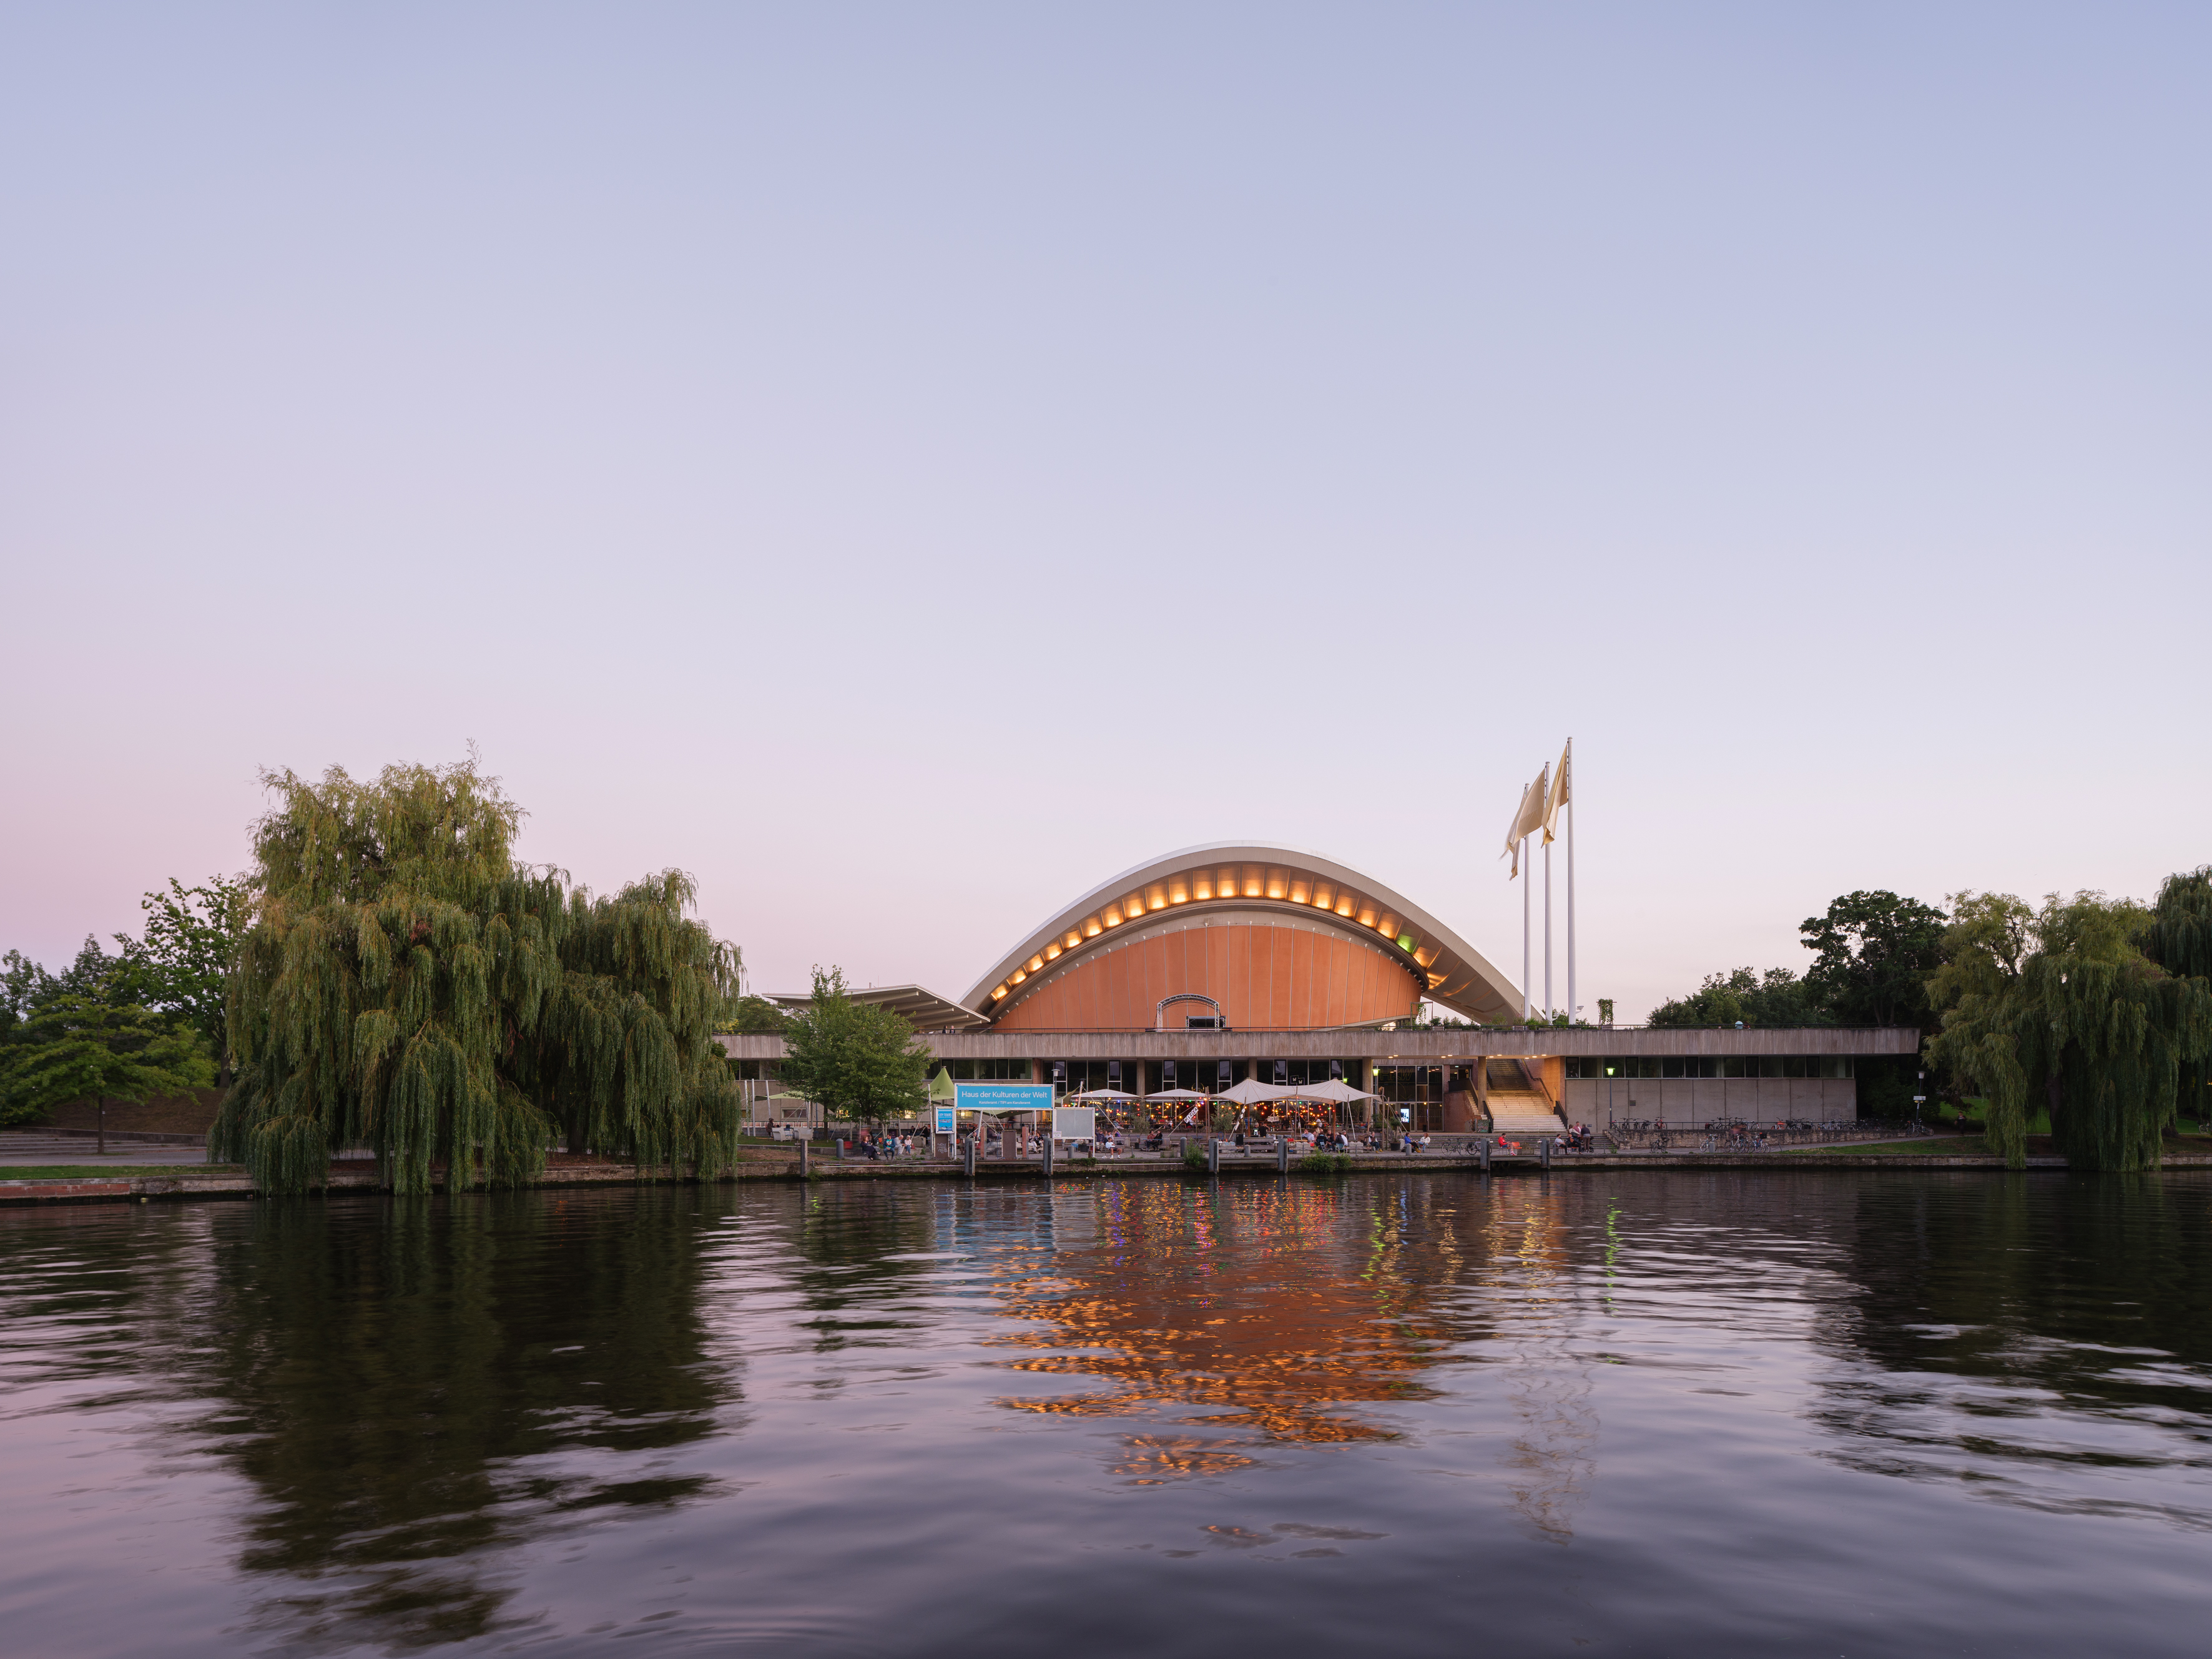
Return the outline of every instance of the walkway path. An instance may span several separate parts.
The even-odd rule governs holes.
[[[205,1162],[204,1147],[195,1143],[166,1144],[108,1137],[106,1154],[100,1154],[96,1138],[35,1129],[0,1130],[0,1166],[54,1165],[115,1166],[198,1164]]]

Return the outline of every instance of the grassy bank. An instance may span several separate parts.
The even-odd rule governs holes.
[[[244,1173],[241,1166],[198,1163],[189,1164],[165,1165],[139,1164],[72,1164],[18,1166],[0,1165],[0,1182],[14,1181],[100,1180],[126,1180],[147,1177],[235,1176]]]

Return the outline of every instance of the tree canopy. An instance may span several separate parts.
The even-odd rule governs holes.
[[[1931,1016],[1924,989],[1924,977],[1939,965],[1945,914],[1917,900],[1880,890],[1856,891],[1833,900],[1823,915],[1808,919],[1800,925],[1806,945],[1817,958],[1804,977],[1814,997],[1838,1024],[1862,1026],[1927,1025]]]
[[[823,1107],[826,1113],[878,1123],[927,1108],[929,1050],[914,1041],[913,1027],[894,1011],[851,998],[841,969],[813,970],[813,996],[806,1009],[791,1017],[780,1075],[786,1085]]]
[[[228,1071],[227,986],[229,975],[253,915],[251,879],[218,874],[188,890],[172,876],[166,891],[147,892],[141,902],[148,918],[142,939],[115,934],[135,994],[150,1007],[178,1012],[201,1037],[219,1070]]]
[[[2139,1170],[2156,1164],[2185,1063],[2212,1054],[2212,986],[2203,977],[2175,975],[2143,951],[2137,939],[2160,938],[2154,914],[2139,904],[2084,891],[2067,900],[2051,894],[2033,911],[2013,895],[1954,895],[1954,921],[1943,936],[1943,963],[1929,979],[1930,995],[1942,1012],[1942,1027],[1929,1044],[1929,1056],[1985,1093],[1989,1139],[2015,1169],[2024,1164],[2026,1117],[2038,1104],[2048,1109],[2054,1139],[2071,1165],[2105,1170]],[[2172,920],[2177,937],[2186,928],[2178,904]]]
[[[266,1191],[298,1192],[322,1183],[333,1150],[367,1145],[397,1192],[428,1192],[441,1163],[449,1186],[523,1183],[541,1175],[550,1139],[652,1164],[720,1169],[732,1160],[738,1129],[736,1092],[713,1032],[723,1025],[735,986],[733,952],[690,915],[695,886],[681,871],[668,870],[599,897],[559,870],[516,863],[511,848],[523,813],[471,761],[443,768],[392,766],[368,782],[334,768],[313,782],[287,771],[263,776],[277,803],[253,830],[254,915],[240,947],[226,1012],[239,1078],[210,1135],[210,1154],[243,1161]]]
[[[733,1033],[781,1035],[791,1028],[791,1017],[764,998],[756,995],[746,995],[738,999],[734,1005],[725,1029]]]
[[[0,1124],[40,1117],[56,1106],[83,1098],[138,1102],[213,1082],[214,1068],[198,1037],[189,1028],[134,1003],[108,1001],[72,990],[57,990],[40,1000],[0,1036]]]
[[[2137,941],[2145,956],[2176,976],[2212,979],[2212,865],[2170,876],[2163,884]],[[2203,1056],[2183,1059],[2178,1078],[2177,1113],[2199,1121],[2212,1117],[2212,1065]]]
[[[1940,962],[1944,914],[1923,903],[1886,890],[1860,890],[1836,898],[1823,915],[1801,923],[1805,946],[1816,958],[1802,979],[1787,969],[1737,969],[1729,973],[1709,975],[1696,992],[1658,1004],[1646,1018],[1650,1025],[1703,1027],[1742,1024],[1753,1027],[1928,1025],[1932,1023],[1923,981]]]
[[[1768,969],[1763,975],[1747,966],[1726,975],[1710,974],[1696,993],[1662,1003],[1649,1013],[1647,1024],[1661,1027],[1715,1027],[1741,1024],[1753,1027],[1800,1027],[1832,1024],[1808,984],[1784,968]]]

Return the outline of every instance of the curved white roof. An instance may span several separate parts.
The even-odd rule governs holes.
[[[1267,842],[1212,843],[1177,851],[1130,869],[1084,894],[1020,942],[960,1000],[964,1006],[989,1019],[1020,1000],[1020,988],[1043,967],[1088,951],[1138,918],[1172,909],[1233,904],[1242,908],[1279,907],[1287,915],[1327,921],[1349,935],[1395,944],[1425,984],[1425,997],[1472,1020],[1495,1024],[1519,1018],[1521,992],[1483,956],[1425,912],[1377,882],[1315,854]]]

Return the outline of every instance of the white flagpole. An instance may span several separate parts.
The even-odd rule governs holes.
[[[1543,846],[1546,896],[1546,911],[1544,975],[1545,994],[1543,1010],[1547,1018],[1552,1015],[1554,1006],[1553,997],[1553,905],[1551,842],[1547,838]]]
[[[1574,848],[1575,788],[1571,775],[1571,738],[1567,743],[1565,809],[1567,812],[1566,851],[1566,915],[1567,931],[1566,959],[1568,1009],[1571,1023],[1577,1016],[1576,939],[1574,883]]]
[[[1530,988],[1532,975],[1530,917],[1531,886],[1533,873],[1528,859],[1528,839],[1525,833],[1522,839],[1521,859],[1524,895],[1524,930],[1523,994],[1522,1021],[1527,1022],[1530,1013]]]

